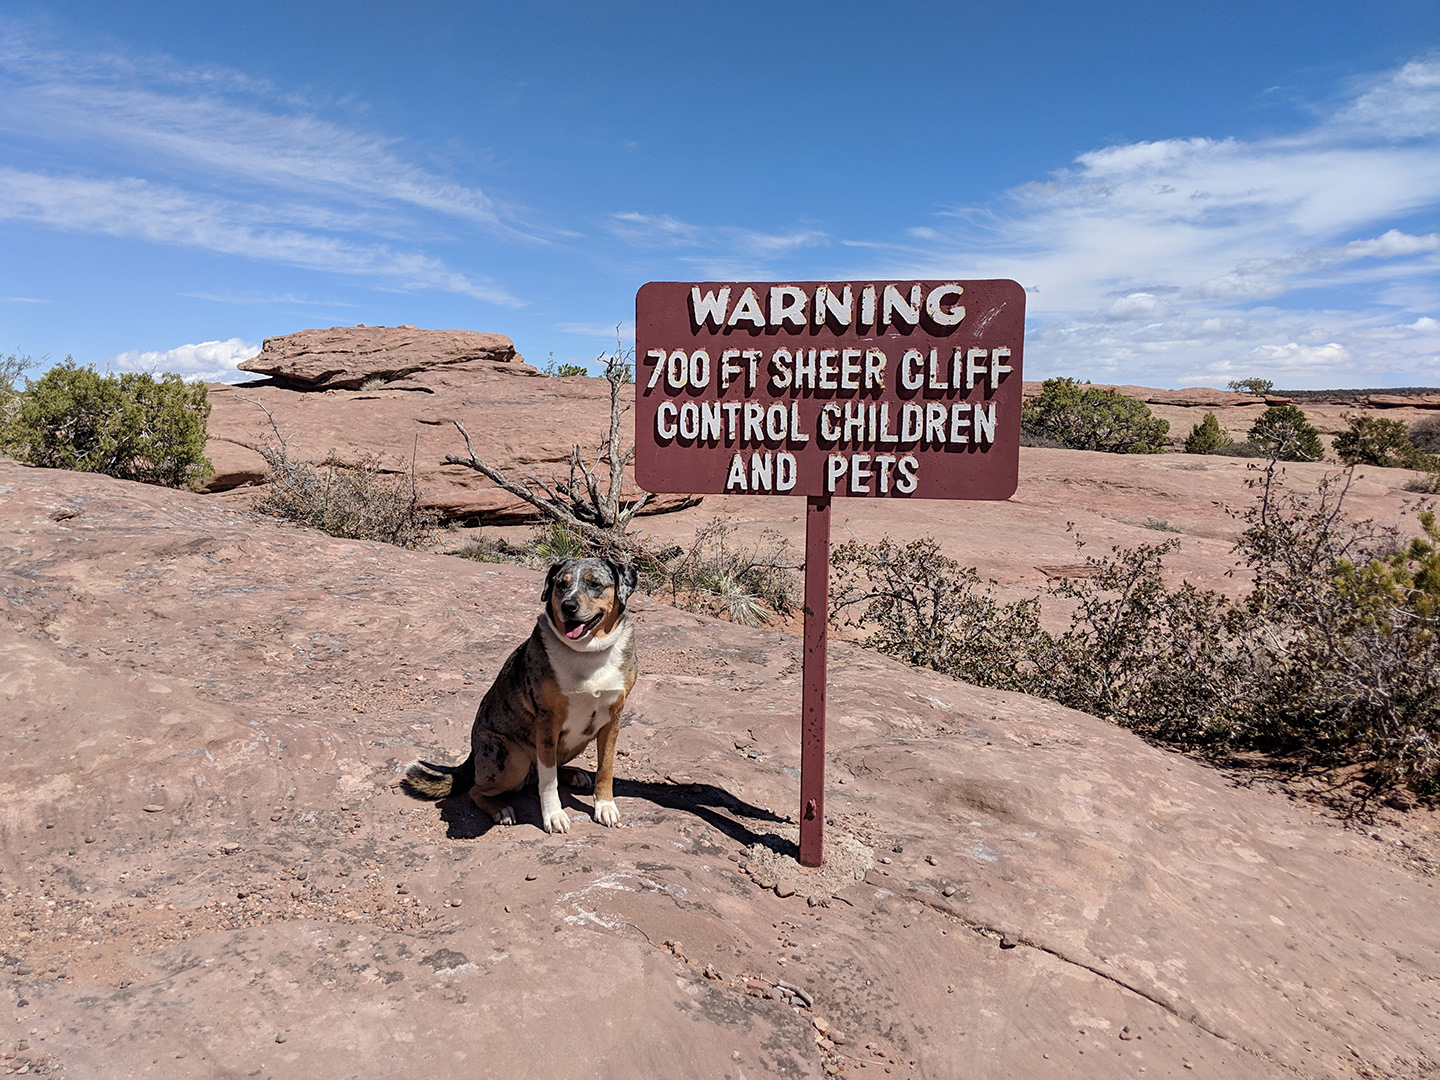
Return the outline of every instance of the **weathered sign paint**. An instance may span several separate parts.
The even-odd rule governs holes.
[[[1013,280],[953,281],[758,283],[648,283],[637,294],[636,353],[636,470],[638,483],[649,491],[894,498],[1005,499],[1017,484],[1025,293]]]
[[[1013,280],[757,283],[648,283],[636,299],[636,477],[640,486],[654,492],[807,496],[799,861],[808,867],[822,864],[824,812],[824,750],[830,513],[832,497],[1007,500],[1018,484],[1025,293]]]

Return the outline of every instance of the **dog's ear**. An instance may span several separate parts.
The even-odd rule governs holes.
[[[607,561],[615,583],[615,594],[621,611],[623,612],[629,597],[633,594],[637,584],[637,572],[632,564],[611,560]]]
[[[555,580],[558,575],[561,571],[564,565],[564,560],[551,564],[547,573],[542,594],[542,604],[547,604],[552,594]]]

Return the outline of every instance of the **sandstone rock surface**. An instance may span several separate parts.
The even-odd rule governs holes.
[[[424,330],[408,325],[396,327],[339,327],[315,329],[264,339],[261,354],[238,365],[239,369],[268,376],[278,384],[300,390],[357,389],[372,381],[388,382],[435,367],[478,362],[497,363],[521,363],[512,340],[504,335],[466,330]]]
[[[1435,821],[1421,811],[1354,828],[1084,715],[1020,696],[974,688],[839,644],[831,651],[827,872],[786,864],[795,833],[800,641],[636,601],[642,671],[621,738],[617,794],[625,828],[609,831],[581,818],[589,797],[566,796],[576,826],[566,837],[541,834],[533,791],[520,801],[521,825],[490,828],[462,798],[434,806],[403,798],[391,784],[410,758],[457,759],[475,704],[536,613],[539,574],[343,540],[277,524],[207,497],[0,462],[0,707],[7,719],[0,780],[0,992],[17,1023],[0,1034],[0,1054],[80,1076],[665,1076],[1099,1077],[1112,1075],[1341,1078],[1427,1076],[1439,1051],[1440,906]],[[741,862],[766,875],[784,866],[791,897],[761,890]]]

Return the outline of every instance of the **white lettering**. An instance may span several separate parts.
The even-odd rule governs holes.
[[[727,442],[734,442],[737,438],[739,414],[744,404],[740,402],[727,402],[722,405],[726,418]]]
[[[755,402],[745,402],[744,407],[744,442],[764,443],[764,432],[763,427],[765,411],[763,405]]]
[[[756,492],[770,490],[772,486],[773,472],[773,458],[771,453],[752,453],[750,461],[750,482],[752,490]]]
[[[692,440],[699,435],[699,408],[695,402],[685,402],[679,409],[679,431],[682,438]]]
[[[770,291],[770,325],[777,327],[784,322],[789,322],[795,326],[803,328],[806,324],[805,309],[807,297],[801,289],[793,286],[773,286]]]
[[[866,454],[856,454],[851,459],[850,482],[850,493],[854,494],[858,492],[869,494],[872,471],[869,467],[870,455]]]
[[[990,382],[991,390],[995,389],[1003,375],[1011,372],[1012,368],[1008,365],[1000,363],[1002,359],[1008,360],[1011,354],[1010,349],[1004,346],[993,349],[991,353],[990,376]]]
[[[859,322],[861,326],[875,326],[876,306],[876,290],[874,285],[867,285],[862,289]]]
[[[883,293],[882,310],[882,322],[887,325],[895,325],[896,318],[910,326],[917,326],[919,319],[920,295],[920,286],[916,284],[911,286],[908,303],[895,285],[887,284]]]
[[[732,457],[727,478],[724,487],[725,491],[737,490],[742,492],[747,490],[745,472],[742,456],[737,452]]]
[[[775,487],[777,491],[786,491],[791,490],[795,487],[797,480],[797,463],[794,455],[787,452],[780,452],[776,454]]]
[[[770,406],[766,413],[766,434],[771,441],[779,442],[784,440],[787,430],[787,410],[784,403],[775,403]]]
[[[720,402],[706,402],[700,404],[700,429],[699,438],[703,441],[718,442],[721,434]]]
[[[658,407],[656,413],[656,433],[659,438],[666,441],[673,440],[677,434],[675,422],[678,410],[676,405],[669,401],[663,401]]]
[[[773,391],[782,391],[790,386],[792,382],[792,374],[790,366],[791,360],[791,353],[786,348],[777,348],[770,361],[771,385]]]
[[[845,456],[841,454],[832,454],[827,457],[827,489],[828,493],[834,493],[837,481],[846,474],[848,466]]]
[[[892,455],[876,455],[874,459],[875,463],[879,468],[879,491],[883,494],[888,493],[890,488],[890,472],[896,462],[896,457]]]
[[[947,409],[943,403],[931,402],[926,404],[925,441],[932,443],[944,443],[946,439],[946,431]]]
[[[763,329],[765,325],[765,318],[759,301],[752,288],[747,287],[736,304],[727,322],[729,326],[734,326],[743,321],[751,323],[755,328]]]
[[[832,443],[838,442],[841,438],[840,418],[841,414],[840,406],[834,402],[824,404],[821,410],[819,420],[819,435],[822,440]]]
[[[841,351],[840,388],[844,389],[857,390],[861,387],[859,381],[860,376],[862,351],[857,349],[846,349]]]
[[[735,363],[734,359],[740,357],[740,351],[735,349],[727,349],[722,352],[719,367],[719,387],[722,392],[727,390],[733,378],[741,373],[743,369],[739,364]]]
[[[878,442],[894,444],[898,442],[898,436],[889,431],[890,416],[889,411],[889,403],[881,403],[879,407],[880,414]]]
[[[923,432],[924,411],[918,403],[907,403],[902,407],[901,418],[901,429],[899,441],[905,443],[911,443],[919,441]]]
[[[941,390],[949,389],[949,383],[943,379],[943,374],[939,371],[938,362],[938,350],[932,348],[929,353],[928,380],[930,389]]]
[[[688,382],[689,368],[689,356],[682,350],[675,350],[668,358],[666,370],[666,381],[669,388],[677,390],[684,389]]]
[[[926,312],[936,324],[947,327],[959,325],[965,316],[965,307],[957,304],[947,312],[942,305],[948,297],[960,297],[964,290],[957,284],[952,283],[939,286],[930,292],[926,300]]]
[[[728,286],[722,288],[717,292],[707,292],[702,296],[698,286],[691,286],[692,319],[697,327],[702,327],[710,320],[718,330],[723,324],[725,319],[725,312],[729,302],[730,290]]]
[[[814,301],[814,325],[819,326],[825,325],[827,318],[832,319],[841,326],[849,326],[852,320],[853,302],[851,288],[848,284],[843,287],[842,296],[836,296],[831,286],[817,285]]]
[[[884,388],[885,368],[887,359],[883,351],[876,349],[866,350],[865,359],[865,389]]]
[[[747,388],[748,392],[753,393],[758,379],[758,362],[763,356],[763,350],[745,350],[742,354],[748,363],[748,381]]]
[[[821,349],[819,353],[819,371],[818,384],[821,389],[830,390],[837,389],[836,378],[838,369],[834,361],[840,355],[838,350]]]
[[[865,408],[863,403],[853,402],[846,402],[844,406],[843,441],[853,444],[859,444],[864,440],[865,430]]]
[[[902,358],[899,371],[901,385],[907,390],[918,390],[924,385],[924,355],[918,350],[912,349],[906,351]]]
[[[803,443],[809,441],[810,436],[802,431],[798,406],[798,402],[792,401],[790,406],[789,441],[793,443]]]
[[[650,392],[656,385],[665,369],[666,352],[662,349],[647,350],[646,357],[647,361],[653,361],[655,365],[646,386],[646,393]]]
[[[977,404],[973,406],[972,413],[974,421],[975,440],[977,444],[986,443],[994,444],[996,423],[995,416],[995,404],[991,403],[987,406]]]
[[[958,444],[968,444],[969,438],[964,429],[968,428],[971,422],[969,416],[970,405],[963,403],[954,403],[951,412],[950,442]]]
[[[816,384],[816,369],[817,351],[813,349],[807,350],[797,349],[795,355],[795,387],[797,391],[807,388],[813,392]]]
[[[917,484],[918,461],[913,455],[905,455],[900,458],[898,462],[896,490],[903,494],[911,494],[916,490]]]
[[[985,360],[988,350],[975,348],[968,350],[966,362],[966,376],[965,383],[967,391],[973,389],[977,375],[985,373],[985,365],[979,362]]]
[[[706,350],[700,349],[691,354],[689,364],[689,381],[692,387],[702,389],[708,386],[710,381],[710,358]]]

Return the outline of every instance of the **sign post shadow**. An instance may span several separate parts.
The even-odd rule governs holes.
[[[1018,486],[1025,293],[1014,280],[877,282],[723,283],[651,282],[641,287],[636,298],[636,481],[643,490],[669,493],[806,497],[799,862],[814,867],[823,863],[824,785],[830,532],[833,498],[1005,500]]]

